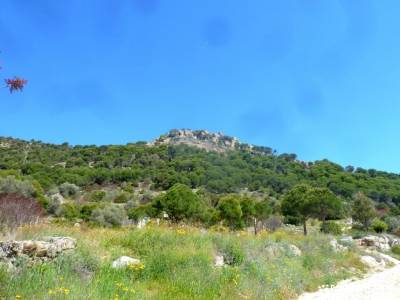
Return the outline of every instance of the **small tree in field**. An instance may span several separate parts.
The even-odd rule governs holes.
[[[303,224],[304,235],[307,235],[307,227],[306,223],[308,219],[313,217],[325,221],[328,216],[340,214],[341,208],[341,201],[331,192],[325,188],[313,188],[306,185],[298,185],[286,194],[282,202],[282,212],[285,216],[289,216],[298,220]]]
[[[223,223],[232,229],[241,229],[245,226],[242,218],[243,214],[240,201],[240,196],[234,195],[228,195],[223,197],[219,201],[217,208],[221,219]]]
[[[354,197],[354,199],[352,207],[352,216],[353,220],[362,224],[365,231],[366,230],[370,227],[372,221],[375,217],[376,216],[376,212],[372,201],[366,196],[363,193],[359,192]]]
[[[18,227],[25,224],[32,224],[37,223],[40,218],[44,215],[44,210],[38,202],[33,198],[23,196],[18,194],[13,193],[11,194],[0,194],[0,228],[12,231]]]
[[[197,221],[201,218],[204,211],[204,207],[198,195],[193,192],[188,186],[181,184],[176,184],[166,191],[166,194],[160,197],[160,208],[165,211],[168,215],[174,222],[187,221]]]

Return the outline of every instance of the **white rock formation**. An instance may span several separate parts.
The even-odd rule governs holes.
[[[119,269],[127,267],[132,265],[136,265],[141,263],[140,260],[126,256],[121,256],[121,257],[112,262],[112,268],[117,269]]]

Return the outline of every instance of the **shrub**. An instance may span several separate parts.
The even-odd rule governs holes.
[[[244,227],[244,224],[242,218],[242,211],[240,203],[240,197],[235,195],[230,195],[221,198],[217,207],[221,218],[226,226],[228,226],[232,229],[240,229]]]
[[[59,199],[56,197],[49,197],[47,208],[47,212],[51,214],[56,214],[59,209],[60,209],[61,203],[60,199]]]
[[[320,231],[326,234],[339,235],[342,233],[342,227],[338,224],[332,221],[326,221],[321,224]]]
[[[141,205],[137,207],[130,209],[128,215],[129,219],[137,221],[145,217],[151,217],[156,215],[157,213],[155,209],[149,204],[145,205]]]
[[[363,238],[366,234],[366,232],[362,231],[354,231],[352,234],[352,238],[355,239],[359,239]]]
[[[128,200],[128,195],[126,194],[128,193],[122,192],[114,198],[114,203],[127,203],[129,199]]]
[[[218,249],[219,247],[218,251],[223,254],[224,258],[224,262],[229,265],[237,266],[242,264],[245,258],[245,254],[238,240],[233,239],[231,238],[232,239],[217,240],[216,242]]]
[[[72,203],[66,203],[59,206],[55,213],[57,217],[63,217],[69,220],[73,220],[81,217],[80,212],[80,207]]]
[[[381,233],[387,231],[388,227],[388,226],[384,221],[377,219],[375,219],[372,223],[372,227],[375,232],[377,233]]]
[[[100,206],[96,203],[87,203],[89,204],[84,204],[80,209],[80,216],[83,220],[88,221],[89,221],[92,215],[93,211],[99,207]]]
[[[270,216],[266,221],[265,219],[264,225],[267,230],[273,232],[282,227],[283,223],[282,218],[283,217],[279,216],[273,215],[275,216]]]
[[[400,255],[400,245],[396,245],[392,247],[392,252],[395,254]]]
[[[19,180],[14,176],[8,176],[3,178],[0,177],[0,194],[17,194],[21,195],[25,197],[34,197],[35,195],[35,189],[31,182]]]
[[[73,197],[77,195],[79,191],[79,187],[74,184],[73,184],[66,182],[59,186],[59,190],[61,194],[65,197]]]
[[[396,233],[400,228],[400,217],[398,216],[390,216],[386,218],[385,217],[385,222],[386,222],[388,226],[388,230],[392,233]]]
[[[87,200],[91,202],[99,202],[103,200],[106,195],[106,192],[102,190],[95,190],[97,191],[93,191],[87,196]]]
[[[0,226],[5,229],[12,230],[22,225],[35,223],[44,215],[44,211],[40,204],[36,200],[32,198],[25,197],[21,195],[17,194],[0,194]]]
[[[92,213],[91,220],[92,221],[102,226],[109,227],[114,227],[121,226],[127,219],[126,211],[121,207],[114,205],[107,205],[107,206],[100,208],[95,209]]]

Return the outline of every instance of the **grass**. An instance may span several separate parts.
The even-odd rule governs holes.
[[[363,269],[356,253],[351,251],[344,253],[334,253],[328,243],[330,237],[320,234],[304,237],[300,234],[281,231],[271,234],[264,232],[256,237],[246,232],[234,233],[206,232],[190,227],[184,228],[164,225],[158,226],[153,225],[140,230],[136,229],[122,229],[80,228],[50,225],[22,228],[18,234],[18,239],[38,238],[50,235],[70,236],[78,239],[78,248],[74,251],[64,255],[49,263],[30,267],[21,261],[21,269],[11,275],[0,269],[0,299],[244,299],[294,299],[304,291],[312,291],[323,285],[332,285],[341,280],[355,275],[348,270]],[[123,254],[140,259],[143,264],[142,268],[130,268],[123,270],[114,270],[110,268],[111,262]],[[214,256],[218,253],[224,253],[232,265],[222,268],[214,268],[213,263]],[[291,243],[301,249],[303,254],[297,257],[286,250]],[[283,250],[273,255],[267,249],[278,245]]]

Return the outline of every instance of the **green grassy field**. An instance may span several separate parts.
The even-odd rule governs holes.
[[[74,251],[64,255],[49,263],[31,266],[22,261],[19,270],[11,275],[4,270],[0,270],[0,299],[7,299],[295,299],[301,292],[315,290],[322,285],[331,285],[340,280],[353,276],[356,271],[364,271],[357,254],[353,250],[342,253],[334,253],[329,245],[329,237],[321,234],[315,234],[305,237],[300,234],[281,231],[270,233],[264,232],[256,236],[243,232],[236,233],[204,231],[191,227],[178,227],[166,225],[151,225],[143,229],[120,229],[80,228],[50,225],[35,226],[19,229],[18,239],[29,239],[52,235],[76,237],[79,247]],[[139,267],[115,270],[110,267],[112,261],[122,255],[126,255],[140,259],[143,264]],[[223,253],[232,260],[232,264],[221,268],[214,267],[213,259],[217,253]],[[302,256],[295,256],[287,249],[290,244],[295,245],[301,249]],[[267,250],[278,246],[282,251],[272,252]]]

